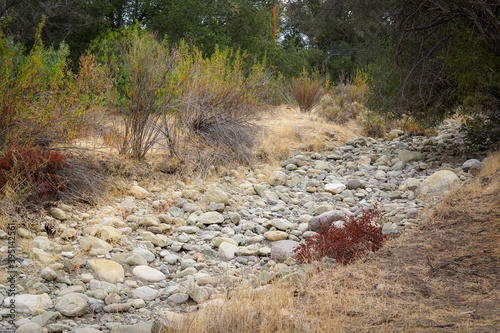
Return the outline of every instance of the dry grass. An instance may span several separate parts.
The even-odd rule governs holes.
[[[322,118],[314,114],[302,113],[294,110],[286,106],[281,106],[271,113],[263,117],[259,122],[263,129],[260,134],[259,140],[260,144],[257,148],[256,156],[265,162],[274,165],[286,158],[290,157],[293,152],[302,151],[321,151],[324,147],[325,143],[338,144],[355,138],[360,136],[358,125],[353,122],[348,123],[341,126],[336,124],[324,121]]]
[[[291,285],[276,283],[263,288],[235,295],[226,301],[222,307],[206,307],[169,332],[373,332],[500,332],[500,264],[500,153],[495,153],[489,158],[483,171],[474,181],[446,196],[441,204],[428,211],[428,216],[420,228],[392,240],[381,250],[352,265],[321,269]]]

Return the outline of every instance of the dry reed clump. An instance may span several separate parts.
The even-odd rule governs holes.
[[[470,183],[448,194],[441,204],[432,209],[421,226],[389,241],[384,248],[361,259],[351,265],[332,267],[321,267],[310,275],[305,275],[295,283],[276,283],[245,293],[235,293],[220,306],[206,307],[190,317],[169,332],[350,332],[358,331],[381,332],[437,332],[448,331],[471,332],[498,332],[500,328],[500,315],[498,311],[498,300],[500,296],[500,186],[500,152],[489,157],[481,174]],[[455,215],[442,214],[453,208],[457,211]]]
[[[311,112],[314,107],[319,103],[324,92],[324,82],[316,75],[309,75],[308,73],[304,72],[301,77],[291,80],[291,95],[294,100],[298,105],[301,112]]]
[[[26,205],[35,209],[41,206],[43,202],[62,199],[70,203],[77,203],[96,204],[101,194],[105,176],[96,165],[92,163],[89,156],[76,153],[63,152],[59,149],[28,148],[14,145],[0,156],[0,185],[3,202],[17,202],[18,206]]]

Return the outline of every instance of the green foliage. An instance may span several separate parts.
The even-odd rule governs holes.
[[[166,37],[171,43],[175,44],[183,40],[198,47],[204,54],[211,55],[215,50],[217,46],[222,49],[228,47],[244,50],[262,60],[266,52],[270,50],[273,46],[271,31],[272,24],[270,7],[266,1],[232,0],[234,1],[218,0],[211,1],[199,0],[176,1],[172,0],[150,1],[150,15],[148,27],[151,31],[157,32],[160,37]],[[168,11],[162,10],[169,7]]]
[[[9,38],[1,37],[0,42],[0,99],[0,149],[15,144],[31,146],[46,146],[53,142],[59,142],[77,137],[84,128],[88,120],[87,116],[97,105],[96,100],[102,101],[101,95],[105,93],[106,88],[102,88],[102,79],[108,80],[102,67],[88,67],[85,73],[81,73],[75,78],[68,69],[66,58],[69,53],[68,45],[62,44],[58,49],[44,47],[43,43],[40,38],[43,20],[39,27],[33,48],[25,56],[23,47]],[[91,83],[87,77],[96,75]],[[101,70],[100,74],[94,73]]]
[[[491,106],[496,98],[494,93],[500,89],[500,44],[498,38],[498,20],[500,16],[500,7],[488,7],[489,15],[484,15],[488,2],[452,1],[425,2],[414,0],[406,0],[396,4],[388,13],[394,23],[388,26],[390,33],[381,45],[378,59],[370,66],[371,92],[369,107],[380,112],[390,119],[412,119],[418,123],[427,126],[436,125],[444,118],[458,111],[477,120],[468,125],[474,141],[486,139],[481,135],[474,138],[480,127],[481,119],[492,118],[483,124],[491,130],[495,119]]]
[[[174,101],[178,99],[178,83],[181,78],[182,72],[178,71],[179,75],[174,75],[175,55],[151,35],[147,34],[140,36],[137,30],[128,38],[123,40],[120,46],[121,51],[122,63],[118,64],[118,72],[123,84],[120,88],[121,100],[119,107],[124,117],[124,135],[122,144],[120,148],[120,153],[129,154],[136,159],[143,159],[158,140],[159,132],[156,128],[158,122],[163,115],[173,108]]]
[[[488,103],[480,108],[487,111],[478,112],[472,116],[468,116],[466,123],[461,128],[466,134],[467,141],[473,148],[481,150],[489,148],[490,146],[498,144],[500,141],[500,95],[498,91],[492,93],[493,98]]]

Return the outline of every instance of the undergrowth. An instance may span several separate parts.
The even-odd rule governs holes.
[[[66,161],[71,155],[61,153],[57,151],[45,150],[38,148],[27,148],[20,146],[14,146],[0,155],[0,187],[5,191],[7,186],[16,197],[53,197],[57,196],[59,192],[63,190],[66,184],[66,180],[58,174],[58,171],[68,166]]]

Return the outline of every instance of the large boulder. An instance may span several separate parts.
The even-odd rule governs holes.
[[[459,177],[452,171],[446,170],[441,170],[434,173],[422,182],[418,190],[419,196],[424,197],[429,197],[435,195],[442,195],[450,189],[455,183],[459,181]]]

